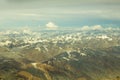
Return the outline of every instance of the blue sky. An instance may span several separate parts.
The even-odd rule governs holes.
[[[115,26],[119,27],[120,25],[120,0],[0,0],[0,28],[11,28],[24,27],[26,26],[31,27],[44,29],[47,26],[45,25],[51,23],[61,28],[72,27],[70,28],[77,27],[88,26],[97,25],[108,26],[115,27]],[[52,24],[51,26],[53,26]]]

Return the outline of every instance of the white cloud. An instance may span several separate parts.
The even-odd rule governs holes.
[[[93,26],[84,26],[80,29],[83,30],[100,30],[104,28],[100,25],[95,25]]]
[[[59,27],[52,22],[48,22],[46,25],[47,29],[50,29],[54,30],[58,28]]]
[[[102,29],[102,26],[100,25],[96,25],[92,27],[92,30],[98,30]]]
[[[80,29],[83,30],[90,30],[90,27],[88,26],[84,26]]]

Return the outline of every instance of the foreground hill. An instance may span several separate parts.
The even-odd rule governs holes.
[[[0,78],[1,78],[5,80],[33,80],[37,79],[38,80],[71,80],[119,80],[120,72],[120,51],[120,46],[116,46],[118,47],[112,47],[100,50],[100,49],[93,50],[91,49],[87,49],[80,51],[83,53],[77,53],[79,52],[72,51],[69,53],[65,52],[57,55],[56,56],[45,61],[41,63],[42,62],[35,62],[27,61],[29,63],[26,63],[26,61],[19,61],[18,62],[14,60],[6,58],[0,58],[1,59],[0,66]],[[29,77],[32,76],[32,78]],[[31,79],[28,79],[29,78]]]

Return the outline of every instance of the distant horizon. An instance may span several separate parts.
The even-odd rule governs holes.
[[[86,26],[78,26],[80,27],[77,26],[73,28],[74,27],[58,27],[56,28],[52,27],[54,28],[49,28],[48,26],[48,28],[45,26],[40,27],[40,26],[33,27],[31,26],[27,26],[13,27],[4,27],[2,28],[0,27],[1,28],[0,31],[5,30],[5,31],[8,30],[27,30],[36,31],[40,31],[44,30],[42,31],[47,30],[47,31],[50,30],[54,31],[61,30],[80,30],[84,31],[89,30],[107,30],[116,29],[114,30],[119,29],[120,29],[120,26],[108,26],[94,25],[90,26],[84,25]]]

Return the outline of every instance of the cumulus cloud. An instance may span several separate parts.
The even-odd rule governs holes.
[[[102,29],[102,26],[100,25],[96,25],[92,27],[92,30],[98,30]]]
[[[46,25],[47,29],[50,29],[55,30],[59,27],[57,25],[52,22],[48,22]]]
[[[84,26],[80,29],[83,30],[100,30],[104,28],[100,25],[95,25],[93,26]]]
[[[84,26],[80,29],[83,30],[90,30],[90,27],[88,26]]]

